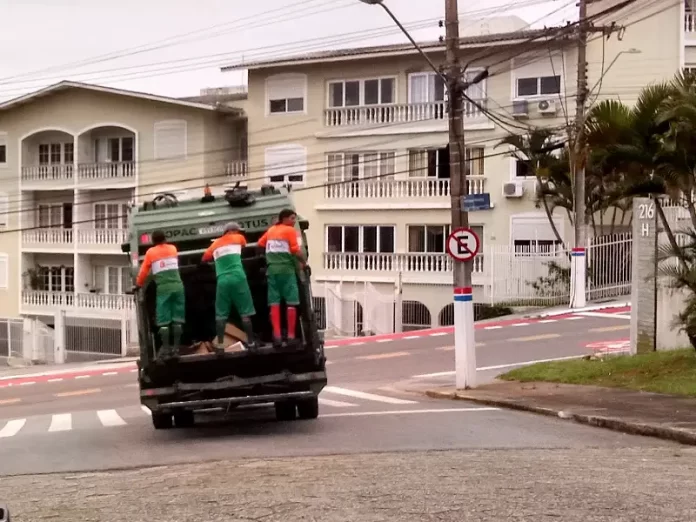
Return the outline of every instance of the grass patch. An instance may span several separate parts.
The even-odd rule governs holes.
[[[601,360],[575,360],[540,363],[516,369],[500,376],[502,380],[528,382],[552,382],[622,388],[676,395],[696,397],[696,353],[693,349],[661,352],[654,352],[632,356],[611,356]]]

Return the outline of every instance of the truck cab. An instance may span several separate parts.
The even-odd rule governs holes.
[[[287,191],[268,186],[252,192],[238,186],[215,198],[207,188],[200,198],[180,199],[169,193],[161,194],[133,210],[129,218],[130,240],[121,249],[129,255],[134,279],[151,244],[151,235],[156,230],[163,230],[169,242],[179,250],[179,268],[186,295],[186,317],[178,360],[161,363],[155,359],[160,343],[155,324],[155,307],[156,285],[150,278],[136,297],[140,351],[139,376],[142,404],[151,410],[155,428],[193,425],[195,410],[222,407],[227,409],[243,404],[275,403],[277,417],[284,421],[294,417],[314,418],[318,413],[318,394],[326,384],[324,347],[313,311],[309,268],[297,272],[300,295],[296,329],[299,343],[279,349],[273,347],[267,295],[265,252],[255,244],[277,218],[280,210],[293,207]],[[199,349],[215,339],[215,306],[216,276],[213,264],[202,263],[202,254],[214,240],[222,235],[225,225],[233,220],[242,226],[248,245],[242,250],[242,259],[257,313],[251,320],[259,347],[253,353],[242,349],[222,354],[208,353]],[[305,232],[310,223],[298,216],[297,232],[304,254],[308,254]],[[240,318],[233,309],[228,320],[229,326],[242,327]]]

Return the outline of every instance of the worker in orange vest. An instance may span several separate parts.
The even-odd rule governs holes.
[[[156,286],[156,324],[159,329],[159,335],[162,343],[158,356],[159,360],[179,356],[179,347],[185,322],[185,295],[183,283],[179,272],[178,251],[174,245],[167,243],[164,232],[160,230],[155,230],[152,235],[153,246],[147,250],[144,260],[136,280],[136,289],[143,288],[147,278],[151,273]]]

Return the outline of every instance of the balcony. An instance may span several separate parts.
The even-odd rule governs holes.
[[[352,127],[436,121],[446,122],[448,115],[447,103],[442,101],[424,103],[379,105],[333,108],[325,109],[325,127]],[[475,104],[486,107],[486,100],[476,100],[476,104],[466,101],[464,105],[464,118],[477,119],[486,118],[485,113]]]
[[[246,181],[248,177],[248,164],[246,160],[238,160],[227,163],[225,167],[225,171],[226,181],[230,183],[235,183],[239,181]]]
[[[687,11],[685,14],[684,25],[684,30],[688,39],[696,39],[696,14]]]
[[[78,179],[78,183],[82,185],[120,185],[124,184],[129,185],[135,182],[136,163],[132,161],[124,161],[122,162],[88,163],[82,163],[77,165]]]
[[[54,313],[59,310],[79,311],[85,313],[95,312],[99,313],[108,312],[122,312],[134,310],[134,299],[132,295],[112,294],[80,293],[31,290],[23,290],[22,295],[22,303],[23,313]]]
[[[74,164],[54,164],[52,165],[43,165],[21,166],[21,175],[22,183],[26,185],[38,185],[42,186],[51,185],[56,185],[60,188],[67,186],[72,186],[74,179]]]
[[[74,234],[74,229],[52,228],[39,228],[37,229],[31,229],[22,231],[22,247],[26,250],[38,250],[42,251],[55,250],[59,251],[72,249]]]
[[[378,200],[374,202],[388,200],[406,200],[421,201],[425,199],[446,200],[449,205],[450,189],[450,179],[445,179],[415,178],[411,179],[367,181],[360,181],[328,185],[325,188],[325,198],[331,200]],[[467,181],[467,187],[466,194],[479,194],[485,192],[485,176],[468,176]]]
[[[328,272],[353,272],[361,275],[389,275],[394,276],[401,274],[405,282],[428,282],[432,280],[445,281],[451,280],[453,267],[452,258],[446,254],[434,253],[335,253],[324,253],[323,264],[324,270]],[[484,271],[484,257],[480,255],[474,258],[473,275],[483,276]]]
[[[77,229],[77,240],[79,250],[83,252],[87,251],[99,253],[105,251],[116,251],[121,253],[120,246],[128,240],[129,235],[128,230],[122,229]]]

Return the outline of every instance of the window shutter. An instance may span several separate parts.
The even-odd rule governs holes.
[[[155,123],[154,134],[154,151],[155,159],[161,159],[184,158],[187,156],[187,125],[186,121],[180,120],[173,120],[169,121],[163,121]]]
[[[273,100],[295,98],[305,98],[305,90],[306,80],[304,76],[293,76],[291,77],[283,77],[269,78],[267,83],[268,95],[268,100]]]
[[[267,148],[265,152],[266,178],[272,183],[304,183],[307,169],[307,155],[305,147],[298,145],[288,145],[284,146]]]
[[[9,210],[10,212],[9,203],[9,198],[8,194],[4,193],[0,193],[0,228],[7,228],[9,224]]]
[[[7,289],[9,280],[9,258],[7,254],[0,254],[0,289]]]

